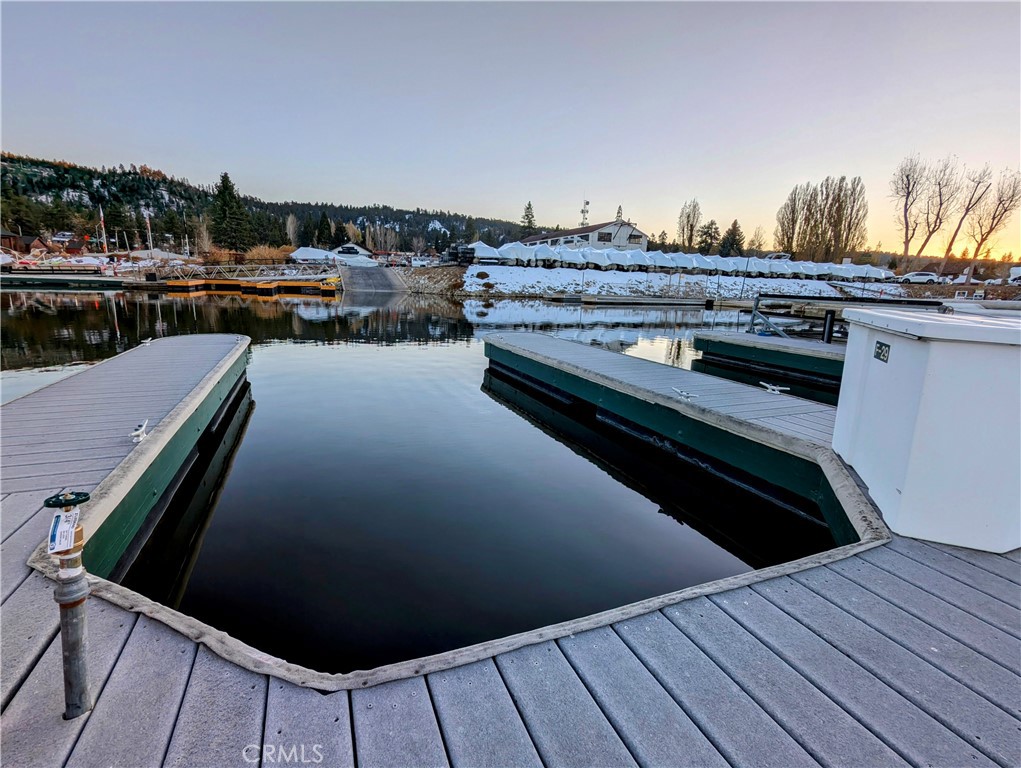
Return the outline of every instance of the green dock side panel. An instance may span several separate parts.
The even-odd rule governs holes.
[[[753,347],[741,344],[733,344],[715,339],[706,339],[695,337],[694,348],[700,351],[723,357],[780,367],[795,371],[840,378],[843,371],[843,360],[837,360],[789,351],[758,347]]]
[[[844,514],[820,467],[813,462],[743,437],[682,414],[671,408],[644,400],[493,345],[486,345],[486,355],[492,360],[571,395],[577,397],[726,464],[748,472],[772,484],[817,503],[825,517],[839,545],[850,544],[860,540]]]
[[[168,488],[178,471],[247,366],[247,354],[242,354],[231,366],[205,399],[179,429],[160,454],[90,539],[84,551],[84,564],[89,572],[104,578],[108,577],[123,553],[131,543],[154,505]]]

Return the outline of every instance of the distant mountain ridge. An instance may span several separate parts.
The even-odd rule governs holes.
[[[89,215],[99,207],[123,206],[132,214],[143,212],[159,219],[172,211],[181,219],[205,213],[212,201],[214,186],[195,185],[185,178],[177,178],[145,165],[92,168],[64,161],[40,159],[3,152],[0,156],[0,188],[5,206],[21,197],[41,206],[65,208]],[[505,220],[473,217],[467,214],[419,208],[412,210],[383,205],[342,205],[318,202],[269,202],[245,194],[241,198],[249,212],[282,220],[293,214],[301,221],[310,216],[318,218],[322,213],[338,223],[353,222],[362,229],[369,224],[388,226],[399,232],[402,249],[410,248],[412,238],[422,236],[429,245],[443,249],[452,241],[480,238],[494,246],[520,237],[520,224]],[[23,204],[4,214],[5,227],[12,225],[18,210],[32,207]]]

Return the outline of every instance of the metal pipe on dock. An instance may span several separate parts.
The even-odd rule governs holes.
[[[89,686],[87,663],[87,621],[86,604],[90,591],[82,559],[84,543],[83,528],[78,523],[78,505],[89,500],[88,493],[64,493],[47,498],[43,504],[49,508],[63,508],[54,517],[50,533],[50,552],[58,557],[59,563],[54,599],[59,605],[65,704],[64,720],[72,720],[92,710],[93,703]]]

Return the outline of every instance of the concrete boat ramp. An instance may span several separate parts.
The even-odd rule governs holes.
[[[555,627],[370,672],[330,677],[284,664],[98,577],[92,580],[89,659],[96,708],[85,716],[65,722],[57,618],[50,580],[23,564],[43,534],[41,500],[64,486],[94,491],[93,509],[110,508],[118,480],[138,475],[136,452],[155,449],[175,424],[188,422],[179,404],[212,389],[247,342],[232,336],[167,339],[142,347],[3,407],[3,706],[0,741],[7,766],[199,766],[303,764],[378,766],[884,765],[1015,766],[1021,763],[1021,551],[995,555],[890,536],[882,525],[855,518],[861,541],[805,560],[747,574]],[[718,423],[826,460],[827,408],[533,333],[490,337],[491,345],[623,389],[654,404],[704,416],[716,411]],[[102,409],[115,407],[132,429],[142,410],[156,420],[152,443],[126,446]],[[8,439],[41,453],[60,449],[67,466],[25,471]],[[146,370],[162,359],[158,387],[122,386],[132,364]],[[103,398],[104,379],[113,393],[139,392],[134,405]],[[861,502],[861,489],[842,487],[840,495],[851,506]]]

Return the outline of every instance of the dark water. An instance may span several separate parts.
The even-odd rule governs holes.
[[[691,477],[671,483],[674,467],[640,462],[645,479],[630,483],[614,466],[635,459],[612,454],[614,441],[598,440],[531,416],[512,392],[483,389],[486,367],[480,336],[497,326],[540,329],[667,361],[684,361],[684,334],[714,319],[700,312],[612,309],[591,312],[537,303],[458,304],[397,297],[330,304],[317,302],[265,303],[237,298],[157,300],[132,295],[4,294],[3,362],[5,370],[101,359],[152,335],[238,331],[254,338],[248,374],[255,408],[244,412],[243,438],[225,466],[230,470],[199,537],[191,537],[190,578],[166,601],[261,650],[325,672],[350,671],[439,652],[540,627],[748,570],[789,555],[764,541],[721,547],[741,536],[717,535],[703,523],[725,509],[733,531],[741,528],[741,510],[760,520],[770,505],[737,489],[689,492]],[[803,549],[820,549],[817,532],[807,533]]]

